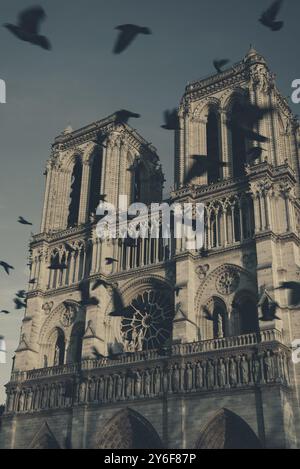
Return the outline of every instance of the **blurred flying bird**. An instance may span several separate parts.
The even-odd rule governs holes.
[[[115,29],[119,31],[118,37],[113,50],[114,54],[119,54],[126,50],[129,46],[136,38],[140,34],[148,35],[152,34],[151,30],[146,27],[141,27],[137,25],[131,24],[124,24],[116,27]]]
[[[30,280],[29,283],[30,284],[34,284],[38,281],[36,280],[38,279],[34,278]]]
[[[228,165],[227,163],[218,161],[215,159],[208,158],[206,155],[192,155],[191,157],[194,161],[185,178],[185,182],[186,184],[193,180],[194,178],[199,177],[207,172],[209,171],[207,170],[213,169],[217,166],[221,167],[225,167]]]
[[[208,321],[213,321],[213,316],[209,310],[205,305],[203,308],[203,311],[205,319],[210,320]]]
[[[263,151],[267,151],[263,148],[259,147],[251,147],[247,153],[247,157],[248,155],[249,162],[253,162],[261,158]]]
[[[22,302],[19,298],[15,298],[14,301],[15,305],[15,309],[19,310],[23,308],[26,308],[26,301]]]
[[[179,130],[180,128],[180,124],[178,115],[178,111],[176,108],[172,110],[167,110],[164,112],[164,116],[165,124],[164,123],[161,127],[166,130]]]
[[[39,46],[46,50],[51,50],[51,45],[48,39],[44,36],[39,35],[40,26],[42,22],[46,18],[46,14],[43,8],[39,6],[35,6],[27,9],[21,12],[18,17],[18,25],[10,24],[6,24],[4,25],[10,32],[23,41]]]
[[[274,108],[269,106],[265,107],[261,107],[257,105],[249,103],[239,103],[238,107],[235,112],[232,120],[236,125],[243,124],[250,127],[256,124],[260,121],[266,116],[271,114],[274,112]]]
[[[94,284],[92,288],[92,291],[96,290],[98,287],[103,286],[106,288],[109,286],[110,286],[110,284],[104,280],[99,278],[100,279],[95,280]]]
[[[300,304],[300,284],[299,282],[291,281],[286,281],[288,282],[284,282],[276,289],[281,290],[290,290],[289,295],[289,300],[288,302],[291,307],[299,306]]]
[[[226,66],[230,61],[229,59],[223,59],[217,60],[217,59],[213,61],[213,64],[215,68],[218,73],[222,73],[223,72],[222,68]]]
[[[268,322],[276,320],[280,320],[280,319],[276,314],[276,312],[278,305],[277,303],[273,303],[269,305],[268,308],[265,309],[264,308],[262,317],[259,318],[260,321],[264,322]]]
[[[118,260],[113,258],[107,257],[106,256],[105,261],[106,265],[112,265],[114,263],[118,263]]]
[[[129,111],[125,109],[123,109],[116,112],[115,111],[116,121],[118,123],[127,124],[130,118],[139,118],[141,117],[140,114]]]
[[[25,225],[29,225],[32,226],[33,224],[25,219],[21,216],[19,216],[18,221],[18,223]]]
[[[27,298],[26,297],[26,291],[24,290],[19,290],[16,294],[17,297],[23,299]]]
[[[6,314],[10,314],[10,312],[6,310],[2,310],[1,309],[0,314],[2,313],[8,315]]]
[[[14,267],[3,261],[0,261],[0,266],[3,267],[3,268],[8,275],[10,274],[10,270],[14,270]]]
[[[266,11],[264,11],[260,19],[259,20],[263,25],[267,27],[273,31],[277,31],[281,30],[285,22],[281,21],[276,21],[278,15],[282,6],[283,2],[283,0],[275,0],[271,5]]]

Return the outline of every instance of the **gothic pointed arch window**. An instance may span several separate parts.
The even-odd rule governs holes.
[[[217,182],[221,177],[219,164],[221,160],[220,151],[220,131],[218,114],[214,109],[210,109],[208,114],[206,127],[207,149],[207,156],[210,161],[209,167],[208,165],[207,180],[208,184],[212,184]]]
[[[78,223],[80,204],[81,189],[82,181],[82,164],[81,159],[77,158],[73,169],[72,176],[71,185],[70,200],[68,218],[68,227],[74,226]]]
[[[95,213],[99,204],[100,200],[101,181],[102,173],[102,162],[103,150],[95,152],[92,163],[91,168],[90,190],[89,199],[89,214]]]
[[[241,106],[238,100],[236,100],[233,105],[231,111],[231,129],[232,151],[232,159],[233,177],[240,177],[245,175],[245,165],[247,162],[247,158],[246,154],[247,150],[245,134],[238,124],[236,116],[241,116],[243,111]]]

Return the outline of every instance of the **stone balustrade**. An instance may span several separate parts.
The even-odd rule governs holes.
[[[219,392],[243,387],[280,384],[290,386],[290,352],[281,342],[280,334],[276,329],[255,334],[229,338],[212,341],[174,345],[171,351],[163,357],[158,351],[140,352],[129,355],[124,354],[116,360],[104,358],[100,360],[85,360],[78,364],[14,373],[11,381],[7,386],[7,396],[6,413],[33,412],[49,409],[67,408],[71,406],[95,403],[103,405],[113,402],[140,399],[156,398],[184,393]],[[52,379],[43,381],[43,377]]]

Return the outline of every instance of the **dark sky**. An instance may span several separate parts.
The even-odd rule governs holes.
[[[53,139],[69,124],[75,129],[102,118],[120,108],[126,108],[140,113],[142,118],[132,123],[142,135],[157,147],[167,176],[166,193],[172,183],[173,171],[173,136],[160,129],[163,109],[176,107],[187,83],[212,73],[212,59],[217,58],[230,58],[234,63],[243,57],[252,43],[266,58],[271,68],[276,74],[279,87],[285,96],[291,95],[291,82],[300,76],[298,51],[300,6],[299,0],[286,0],[280,16],[285,20],[285,29],[273,34],[257,21],[262,11],[270,4],[270,0],[55,0],[39,1],[49,15],[41,30],[52,42],[53,50],[49,52],[18,40],[4,28],[0,27],[0,43],[1,57],[0,78],[5,80],[7,85],[7,104],[0,104],[1,171],[0,176],[0,259],[8,260],[17,268],[9,278],[0,271],[0,308],[9,308],[13,312],[9,317],[0,315],[0,334],[5,335],[9,351],[7,365],[0,365],[0,402],[4,400],[3,384],[8,381],[12,356],[18,342],[22,312],[14,311],[12,301],[14,292],[25,287],[27,275],[26,263],[30,230],[16,223],[16,219],[21,214],[34,222],[34,232],[39,232],[44,185],[43,171]],[[111,54],[116,35],[115,25],[133,23],[152,28],[153,36],[142,36],[121,57]],[[23,0],[1,0],[0,23],[14,22],[18,12],[33,4]]]

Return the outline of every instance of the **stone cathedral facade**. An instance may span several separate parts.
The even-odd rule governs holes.
[[[118,205],[119,195],[127,194],[129,202],[161,202],[164,178],[155,148],[128,125],[120,122],[114,115],[76,131],[68,129],[55,140],[46,170],[46,185],[41,232],[33,237],[30,247],[31,274],[25,315],[10,381],[7,385],[7,404],[1,423],[0,446],[7,448],[208,448],[300,448],[299,394],[300,368],[292,362],[292,342],[300,337],[300,308],[289,306],[288,291],[275,289],[284,281],[297,279],[299,267],[300,220],[299,127],[286,102],[279,92],[264,58],[252,48],[242,61],[224,72],[188,85],[179,107],[180,130],[175,134],[175,183],[170,202],[202,202],[205,207],[205,240],[203,250],[188,251],[184,239],[146,239],[131,243],[121,240],[100,240],[96,234],[96,210],[102,193],[108,202]],[[275,112],[264,117],[256,130],[268,138],[259,161],[249,164],[247,152],[252,144],[236,129],[228,125],[242,101],[275,108]],[[216,162],[206,173],[185,183],[194,154],[207,156]],[[53,262],[65,265],[61,270],[48,269]],[[106,262],[107,257],[118,261]]]

